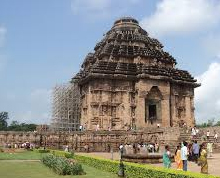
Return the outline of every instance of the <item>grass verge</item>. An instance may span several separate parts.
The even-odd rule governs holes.
[[[118,176],[114,174],[95,169],[95,168],[83,165],[83,169],[85,170],[86,174],[87,175],[71,176],[61,176],[56,174],[41,163],[39,162],[8,162],[0,161],[0,177],[5,178],[25,178],[23,177],[32,178],[118,178]]]

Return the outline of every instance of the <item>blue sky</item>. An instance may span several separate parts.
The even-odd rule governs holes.
[[[185,69],[189,71],[202,83],[202,87],[195,91],[196,117],[199,122],[212,118],[220,119],[220,0],[214,0],[119,0],[34,0],[0,0],[0,79],[1,83],[0,88],[0,111],[9,111],[10,120],[17,120],[21,122],[49,123],[51,106],[50,103],[51,90],[55,85],[68,82],[71,78],[79,69],[83,60],[87,53],[92,51],[95,45],[111,27],[114,21],[121,16],[131,16],[137,19],[143,28],[148,31],[150,35],[160,40],[167,51],[177,59],[178,64],[178,68]]]

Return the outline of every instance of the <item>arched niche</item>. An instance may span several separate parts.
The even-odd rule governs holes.
[[[158,124],[162,122],[161,119],[161,101],[163,98],[162,94],[158,87],[159,86],[153,86],[148,93],[145,99],[145,123],[147,123],[149,125],[153,125]]]

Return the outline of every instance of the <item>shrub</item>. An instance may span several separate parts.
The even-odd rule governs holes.
[[[75,155],[71,152],[68,152],[56,150],[50,150],[51,153],[56,156],[68,158],[73,158],[74,156]]]
[[[187,172],[170,169],[167,169],[159,167],[154,167],[150,165],[144,165],[133,163],[124,162],[125,168],[125,174],[127,178],[163,178],[161,177],[168,178],[220,178],[215,176],[209,175],[205,175],[197,173]],[[119,162],[100,158],[98,158],[83,156],[75,155],[74,158],[83,164],[94,167],[98,169],[103,170],[110,172],[117,173],[119,169]]]
[[[43,149],[39,149],[38,152],[41,153],[49,153],[50,151],[51,150]]]
[[[0,152],[4,152],[4,149],[0,147]]]
[[[60,175],[79,175],[84,174],[83,168],[82,168],[81,164],[77,163],[78,162],[73,162],[70,160],[69,160],[66,158],[55,156],[51,154],[48,155],[44,156],[41,161],[42,161],[43,165],[44,164],[51,169],[56,173]]]
[[[49,153],[51,151],[47,149],[34,149],[35,152],[42,153]]]

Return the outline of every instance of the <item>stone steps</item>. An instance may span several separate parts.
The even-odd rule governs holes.
[[[179,142],[184,141],[190,142],[192,140],[197,140],[197,141],[200,145],[201,143],[206,142],[206,143],[210,142],[214,143],[213,148],[213,152],[218,153],[220,153],[220,140],[218,139],[216,143],[214,137],[215,136],[210,136],[208,140],[206,137],[207,136],[199,136],[199,135],[194,138],[193,139],[190,132],[188,133],[182,131],[180,134],[179,140],[181,141]]]

